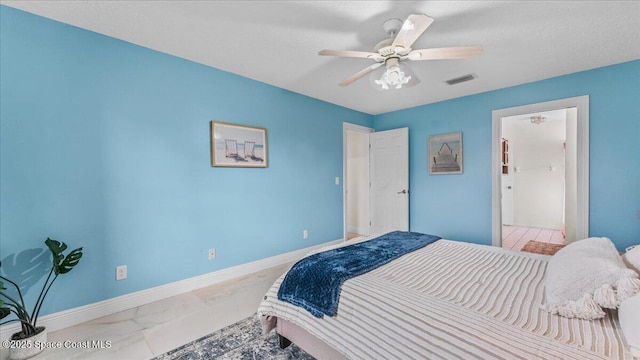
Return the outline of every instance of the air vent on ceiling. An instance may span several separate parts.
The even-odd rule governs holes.
[[[472,80],[476,78],[477,76],[473,74],[468,74],[459,77],[447,80],[446,83],[450,85],[454,85],[460,83]]]

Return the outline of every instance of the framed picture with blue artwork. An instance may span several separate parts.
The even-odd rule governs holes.
[[[462,174],[463,170],[462,132],[459,132],[452,133],[429,136],[428,143],[428,164],[429,174],[437,175],[442,174]]]
[[[216,121],[210,121],[212,166],[217,167],[243,167],[266,168],[268,163],[267,140],[267,134],[265,128],[234,124]]]

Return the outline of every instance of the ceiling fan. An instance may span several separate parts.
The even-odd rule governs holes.
[[[373,52],[329,50],[321,50],[318,55],[358,58],[367,58],[376,62],[341,82],[339,86],[346,86],[385,65],[386,69],[380,77],[372,78],[372,83],[378,90],[398,89],[417,85],[420,81],[404,61],[409,60],[414,61],[431,60],[458,59],[476,56],[482,52],[482,46],[437,48],[414,50],[410,47],[431,24],[435,19],[423,14],[412,14],[403,22],[398,19],[391,19],[384,22],[383,28],[390,37],[376,44]]]

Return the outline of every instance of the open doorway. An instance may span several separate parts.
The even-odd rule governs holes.
[[[370,216],[369,211],[369,134],[375,131],[370,128],[348,123],[344,123],[343,138],[344,157],[343,161],[344,167],[343,171],[344,185],[344,239],[349,240],[356,237],[369,235]]]
[[[501,127],[501,194],[502,216],[502,247],[513,250],[521,250],[524,246],[550,249],[559,247],[541,245],[546,244],[565,245],[565,235],[566,210],[566,198],[570,192],[576,192],[572,179],[567,184],[566,177],[567,172],[575,168],[575,133],[577,108],[572,108],[503,117]],[[570,216],[571,222],[576,217]],[[571,138],[567,142],[567,134]]]
[[[347,123],[344,123],[343,149],[344,153],[343,177],[344,181],[343,189],[344,209],[344,240],[364,235],[381,234],[396,230],[409,231],[409,156],[408,149],[409,129],[405,127],[376,132],[372,129]]]
[[[568,243],[588,237],[589,219],[589,99],[588,95],[492,111],[492,245],[502,246],[509,230],[516,230],[503,227],[503,222],[516,224],[522,220],[522,214],[534,212],[538,220],[554,213],[554,225],[543,225],[539,222],[520,231],[519,247],[525,246],[529,240],[536,240],[533,235],[536,231],[539,235],[548,226],[555,231],[558,227],[558,218],[560,218],[560,233],[563,237],[563,243]],[[560,166],[560,160],[533,159],[518,165],[518,150],[514,148],[514,144],[503,136],[503,126],[512,118],[514,122],[519,118],[523,126],[528,120],[529,134],[541,129],[547,119],[538,118],[565,114],[565,144],[561,145],[564,156],[564,165]],[[546,180],[541,180],[541,175],[558,180],[563,176],[562,191],[557,186],[554,191]],[[516,190],[523,192],[531,201],[517,204],[515,199],[508,198],[515,195]],[[554,203],[554,211],[537,207],[536,202]],[[549,144],[542,148],[535,144],[527,146],[537,148],[537,152],[546,152]],[[524,181],[524,186],[514,183],[521,174]],[[543,235],[551,240],[552,233],[545,231]],[[553,200],[548,199],[552,193],[557,193]],[[509,241],[513,244],[515,235]],[[517,206],[523,211],[518,213]],[[548,140],[537,140],[544,143]],[[557,215],[559,208],[561,215]]]

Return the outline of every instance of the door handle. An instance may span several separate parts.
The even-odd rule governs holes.
[[[512,189],[512,186],[508,186],[505,188],[509,189]]]
[[[406,194],[409,192],[407,190],[403,190],[397,193],[398,194]]]

